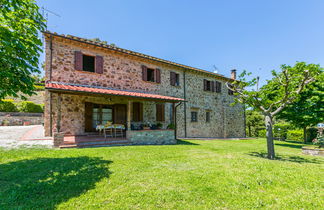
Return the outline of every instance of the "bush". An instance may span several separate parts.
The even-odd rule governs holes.
[[[278,123],[274,125],[273,129],[273,133],[275,138],[279,138],[284,140],[287,139],[287,134],[289,127],[290,129],[290,124],[286,123]]]
[[[263,130],[259,130],[258,133],[258,137],[262,137],[265,138],[266,136],[266,131],[264,128]]]
[[[33,103],[35,102],[27,101],[23,101],[18,104],[18,108],[20,112],[24,112],[37,113],[42,113],[43,111],[43,105],[37,104]]]
[[[318,129],[316,128],[309,128],[306,130],[307,136],[307,142],[312,142],[312,140],[316,138],[318,133]]]
[[[3,99],[5,100],[0,100],[0,112],[16,112],[18,111],[16,103],[13,103],[15,102],[11,99]]]
[[[303,130],[289,130],[287,134],[287,139],[297,141],[302,141],[303,143],[304,139]]]

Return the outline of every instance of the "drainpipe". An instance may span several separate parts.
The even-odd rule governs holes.
[[[181,102],[175,106],[174,112],[174,116],[175,122],[174,121],[175,126],[174,133],[176,140],[177,138],[177,113],[176,115],[177,111],[177,107],[181,105],[183,103]]]
[[[187,136],[187,119],[186,121],[187,112],[186,103],[184,103],[184,127],[185,139]],[[183,87],[184,95],[184,100],[186,100],[186,76],[185,71],[184,69],[183,76],[183,84],[184,82],[183,86],[185,87]]]
[[[53,129],[53,124],[52,119],[53,121],[52,112],[52,94],[53,93],[49,92],[49,121],[50,132],[50,136],[53,136],[52,127]],[[52,43],[53,37],[54,36],[50,35],[50,55],[49,72],[49,81],[51,81],[52,77],[52,66],[53,52],[53,48]]]

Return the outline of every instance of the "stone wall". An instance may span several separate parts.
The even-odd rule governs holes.
[[[169,144],[176,144],[176,138],[175,140],[174,130],[143,130],[141,131],[127,131],[127,136],[130,141],[135,145],[151,145],[162,144],[160,145]]]
[[[107,49],[93,46],[83,43],[54,37],[53,44],[52,77],[52,81],[106,87],[123,90],[132,90],[171,96],[179,98],[184,98],[184,73],[186,80],[186,115],[185,117],[185,107],[182,103],[177,109],[177,137],[210,137],[244,137],[244,129],[243,106],[238,104],[233,106],[230,105],[233,101],[234,96],[229,95],[225,84],[225,80],[205,73],[194,71],[141,58],[124,54]],[[74,128],[61,127],[70,131],[72,133],[80,133],[83,128],[84,108],[83,103],[88,99],[91,103],[92,98],[87,98],[75,96],[68,96],[65,100],[65,104],[75,104],[77,108],[73,108],[73,105],[68,105],[64,109],[63,115],[78,116],[73,120]],[[103,56],[104,60],[104,69],[102,74],[74,70],[74,51],[80,51],[85,54],[94,56],[97,55]],[[159,68],[161,71],[161,83],[146,82],[142,80],[142,72],[141,65],[145,65],[150,68]],[[222,82],[222,93],[203,91],[203,79]],[[154,102],[149,102],[144,105],[144,119],[150,121],[155,121],[155,111]],[[46,77],[49,78],[50,59],[49,38],[46,36]],[[180,77],[180,86],[170,86],[170,71],[178,73]],[[198,122],[191,122],[191,111],[195,109],[198,113]],[[45,118],[48,119],[49,114],[48,110],[49,102],[48,96],[45,96]],[[210,112],[211,118],[211,122],[206,122],[206,111]],[[166,105],[166,111],[165,116],[169,119],[169,105]],[[45,129],[48,133],[49,125],[45,119]],[[100,101],[105,100],[106,96],[101,99],[96,98],[95,100]],[[67,117],[64,121],[71,123]],[[164,126],[171,121],[167,119]],[[53,108],[53,115],[57,114]]]
[[[12,126],[15,125],[40,125],[44,122],[43,113],[31,113],[13,112],[0,112],[0,125]]]

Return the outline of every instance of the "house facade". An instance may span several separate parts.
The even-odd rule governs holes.
[[[73,36],[67,36],[49,32],[45,32],[46,52],[46,68],[45,119],[44,123],[46,136],[51,136],[55,133],[62,132],[66,135],[85,135],[92,132],[96,132],[96,126],[109,122],[125,125],[128,137],[135,139],[137,134],[140,140],[144,136],[153,136],[172,139],[179,138],[204,137],[241,137],[245,136],[244,125],[244,110],[241,104],[232,105],[235,96],[227,88],[225,83],[234,81],[236,72],[232,70],[232,78],[228,78],[221,75],[135,52]],[[152,132],[139,135],[140,130],[148,126],[152,127]]]

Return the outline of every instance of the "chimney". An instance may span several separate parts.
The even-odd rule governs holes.
[[[236,80],[236,69],[232,69],[234,70],[231,70],[231,79]]]

